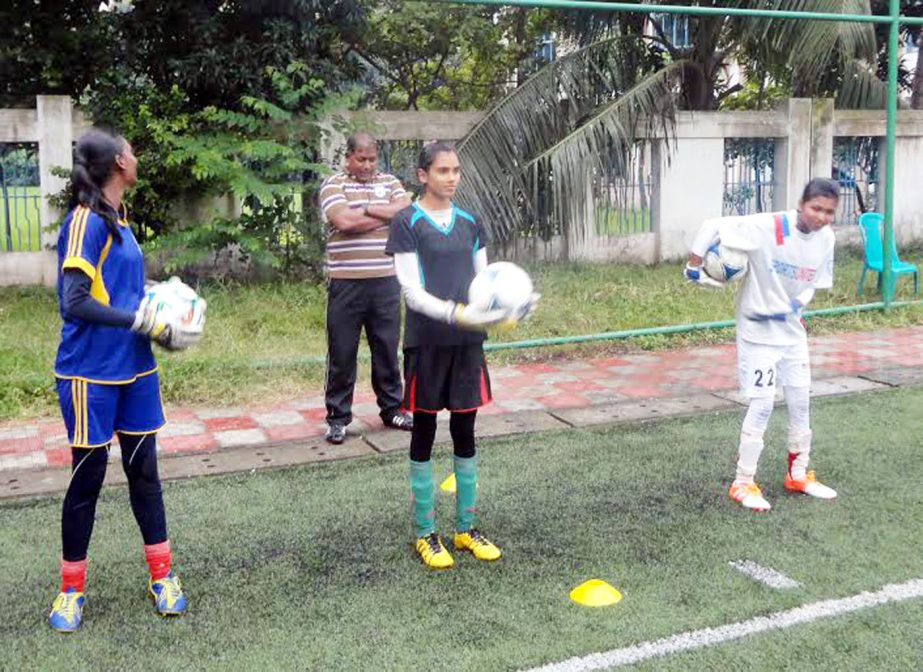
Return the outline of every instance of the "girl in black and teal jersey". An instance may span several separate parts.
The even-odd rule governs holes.
[[[88,547],[93,526],[97,499],[104,479],[111,439],[117,432],[134,514],[141,531],[150,575],[149,590],[161,615],[183,614],[187,600],[171,567],[171,553],[156,457],[156,432],[164,423],[156,364],[151,347],[152,338],[168,348],[176,344],[181,328],[165,319],[146,300],[143,254],[124,215],[123,193],[137,181],[137,161],[127,140],[94,128],[80,138],[75,150],[70,211],[63,222],[57,245],[59,275],[57,291],[63,325],[55,365],[57,392],[72,451],[72,474],[63,505],[62,526],[61,592],[54,601],[49,619],[52,628],[69,633],[79,628],[82,620]]]
[[[477,486],[475,423],[478,408],[491,401],[490,381],[483,346],[486,329],[504,323],[513,324],[523,313],[530,311],[538,297],[520,311],[484,310],[466,304],[469,286],[476,273],[487,267],[487,233],[479,218],[457,207],[452,200],[461,177],[461,167],[453,145],[439,141],[424,147],[418,163],[418,178],[426,189],[420,199],[394,216],[385,252],[394,256],[396,272],[407,307],[404,337],[404,409],[413,413],[410,461],[417,554],[426,565],[437,570],[451,567],[455,562],[436,531],[433,474],[430,459],[437,426],[437,413],[443,409],[450,410],[450,432],[453,440],[457,511],[453,541],[454,549],[470,551],[479,560],[492,561],[501,558],[501,550],[474,526]]]

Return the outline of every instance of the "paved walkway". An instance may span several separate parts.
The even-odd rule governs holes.
[[[568,360],[493,368],[491,377],[496,401],[483,410],[479,427],[487,423],[494,435],[502,433],[504,423],[513,431],[517,426],[543,428],[570,425],[590,416],[573,413],[584,409],[623,408],[640,401],[663,404],[678,399],[697,400],[695,408],[712,408],[715,400],[741,402],[736,396],[735,348],[732,343],[697,348],[605,358]],[[325,429],[323,397],[318,394],[267,407],[227,408],[167,408],[168,424],[158,436],[159,449],[164,456],[219,455],[231,452],[277,466],[280,447],[310,446],[311,457],[303,460],[293,455],[290,463],[315,459],[330,459],[407,447],[409,434],[382,428],[371,392],[359,392],[354,405],[355,420],[349,428],[352,437],[343,448],[329,447],[321,440]],[[815,394],[831,394],[916,381],[923,376],[923,326],[810,338]],[[0,423],[0,498],[5,485],[18,482],[23,472],[61,470],[69,464],[70,456],[63,424],[56,419]],[[213,460],[200,457],[193,468],[167,468],[174,476],[193,475]],[[610,417],[624,417],[622,410]],[[274,449],[272,455],[261,449]]]

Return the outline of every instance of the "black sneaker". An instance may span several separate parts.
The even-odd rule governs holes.
[[[324,438],[330,443],[338,445],[344,443],[346,436],[346,429],[345,425],[337,423],[328,424],[328,428]]]
[[[412,431],[413,427],[413,418],[411,414],[403,411],[397,411],[387,419],[382,421],[386,427],[407,431]]]

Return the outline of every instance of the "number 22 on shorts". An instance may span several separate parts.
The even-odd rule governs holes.
[[[774,386],[775,373],[773,368],[769,368],[767,369],[754,369],[753,373],[755,378],[754,387],[770,387]]]

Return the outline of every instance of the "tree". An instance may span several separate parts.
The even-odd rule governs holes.
[[[113,14],[114,31],[120,36],[116,60],[133,81],[140,81],[160,91],[167,91],[176,84],[184,91],[193,107],[212,105],[231,107],[238,105],[242,96],[271,94],[264,77],[264,67],[283,68],[296,61],[304,64],[313,75],[327,81],[335,89],[342,81],[358,76],[359,68],[345,57],[347,37],[353,37],[362,25],[364,14],[357,0],[250,0],[246,1],[210,0],[191,3],[181,0],[135,0],[130,11]]]
[[[875,76],[876,44],[873,29],[868,24],[707,16],[689,17],[690,45],[674,45],[661,28],[656,14],[651,16],[652,31],[645,31],[644,15],[594,11],[562,14],[562,28],[583,46],[546,67],[498,103],[458,146],[471,178],[464,184],[459,198],[487,216],[499,238],[521,230],[548,236],[557,231],[570,232],[566,239],[580,241],[592,222],[599,190],[627,174],[638,138],[655,132],[670,139],[674,112],[681,109],[714,110],[734,92],[722,79],[722,67],[730,58],[760,60],[767,78],[783,71],[797,96],[836,94],[858,106],[881,103],[885,85]],[[760,7],[784,10],[806,10],[861,14],[870,12],[869,0],[761,0]],[[754,2],[685,1],[689,6],[754,7]]]
[[[31,0],[6,0],[0,7],[0,25],[4,26],[0,34],[0,107],[34,107],[34,96],[41,94],[77,95],[93,82],[94,76],[111,59],[112,43],[105,15],[98,10],[100,0],[46,0],[42,2]]]
[[[903,60],[899,61],[898,82],[901,91],[910,93],[910,108],[915,109],[923,109],[923,60],[918,56],[915,68],[912,73],[904,67]],[[880,25],[875,28],[876,38],[878,45],[878,78],[887,81],[888,51],[888,26]],[[903,16],[914,17],[923,17],[923,0],[900,0],[900,12]],[[921,30],[919,26],[901,25],[901,39],[905,42],[915,42],[919,43]],[[878,14],[888,14],[888,0],[872,0],[872,12]]]
[[[406,0],[378,0],[368,3],[367,24],[350,48],[369,68],[370,99],[382,109],[481,109],[501,95],[523,71],[535,70],[537,46],[541,35],[550,30],[553,21],[551,12],[544,10],[477,8],[466,6],[432,6]]]

